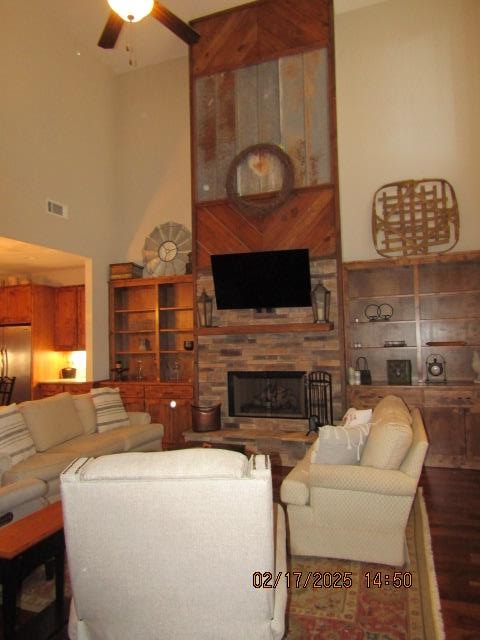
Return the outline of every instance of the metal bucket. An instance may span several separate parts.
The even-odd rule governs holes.
[[[221,429],[221,403],[211,406],[205,406],[191,405],[192,411],[192,429],[196,432],[207,432]]]

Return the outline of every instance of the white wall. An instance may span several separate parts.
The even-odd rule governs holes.
[[[478,205],[480,198],[480,2],[476,0],[388,0],[335,17],[336,72],[340,189],[343,260],[378,258],[371,236],[371,210],[373,194],[383,184],[401,179],[444,178],[452,184],[456,192],[460,213],[460,240],[454,250],[480,249],[480,226],[478,222]]]
[[[114,220],[113,196],[114,190],[114,77],[108,70],[84,55],[77,56],[71,38],[48,17],[42,2],[2,2],[2,59],[0,67],[0,85],[3,89],[0,105],[1,142],[0,147],[0,235],[77,254],[87,258],[88,282],[87,314],[95,318],[93,329],[87,333],[87,347],[94,356],[89,363],[89,375],[100,379],[108,374],[108,314],[107,275],[112,253]],[[65,204],[69,207],[69,220],[60,219],[45,212],[45,201],[47,197]]]
[[[118,261],[128,260],[142,264],[142,250],[145,238],[157,225],[171,220],[191,228],[190,130],[189,115],[189,75],[188,58],[184,57],[141,69],[119,76],[116,81],[117,122],[116,126],[117,154],[117,173],[116,210],[121,220],[122,230],[120,240],[116,247]]]

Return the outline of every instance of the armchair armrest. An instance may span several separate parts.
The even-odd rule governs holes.
[[[47,484],[40,479],[27,478],[11,484],[0,487],[0,515],[13,509],[19,505],[34,499],[43,497],[47,492]]]
[[[417,488],[417,482],[401,471],[377,469],[369,466],[353,465],[338,465],[310,464],[309,480],[310,488],[318,487],[342,490],[366,492],[397,496],[414,496]]]
[[[149,413],[145,412],[134,412],[126,411],[131,425],[145,425],[151,423],[151,417]]]

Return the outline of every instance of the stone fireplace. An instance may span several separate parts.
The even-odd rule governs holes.
[[[306,411],[304,417],[263,415],[241,412],[234,415],[229,411],[228,373],[250,372],[271,373],[292,372],[301,379],[307,373],[319,370],[327,371],[332,375],[333,413],[336,419],[343,415],[342,389],[341,348],[338,325],[339,321],[336,261],[332,259],[311,259],[312,285],[321,280],[332,293],[331,314],[334,330],[318,333],[312,323],[312,310],[307,308],[279,309],[267,314],[260,314],[252,310],[239,310],[219,311],[214,309],[213,327],[202,330],[198,336],[198,395],[200,403],[206,405],[222,403],[222,428],[230,429],[270,431],[280,437],[283,432],[308,432],[308,421]],[[198,270],[197,275],[197,291],[206,290],[208,294],[214,296],[213,281],[210,270]]]
[[[307,418],[307,407],[305,381],[305,372],[289,371],[230,371],[228,375],[228,415],[236,417],[249,417],[301,419]]]

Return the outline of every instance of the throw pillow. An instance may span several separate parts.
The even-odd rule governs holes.
[[[372,418],[372,409],[368,409],[360,410],[362,409],[349,408],[345,414],[342,420],[342,426],[355,426],[370,423]]]
[[[355,465],[359,463],[364,445],[370,430],[370,423],[351,426],[336,426],[328,425],[320,427],[318,437],[313,448],[310,459],[311,463],[322,464],[332,464]]]
[[[121,398],[119,388],[106,388],[93,389],[90,391],[95,408],[96,416],[97,432],[102,433],[123,426],[129,426],[130,422]]]
[[[69,393],[65,392],[41,399],[23,402],[18,406],[33,439],[37,451],[42,452],[84,434],[83,427],[73,401],[73,397]]]
[[[369,466],[381,469],[398,469],[411,445],[413,438],[413,432],[408,420],[393,420],[389,415],[387,417],[373,423],[368,440],[362,454],[361,461],[361,466]]]
[[[15,403],[0,408],[0,454],[6,454],[11,457],[13,465],[35,454],[36,452],[34,442],[22,416]]]

